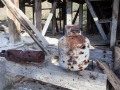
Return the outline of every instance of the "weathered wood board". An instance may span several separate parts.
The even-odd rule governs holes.
[[[22,65],[7,61],[5,61],[5,64],[7,73],[12,73],[16,75],[21,75],[25,76],[29,78],[31,78],[45,82],[50,83],[55,85],[60,86],[74,90],[106,90],[106,88],[107,76],[104,74],[90,71],[86,71],[86,69],[82,74],[82,76],[78,74],[75,72],[71,72],[63,70],[61,67],[57,66],[54,65],[49,63],[49,60],[45,60],[47,61],[44,64],[40,65]],[[3,57],[2,59],[4,59]]]
[[[109,81],[114,88],[116,90],[120,90],[120,80],[119,79],[115,74],[108,66],[106,63],[99,61],[98,62],[99,66],[103,69],[103,71],[107,76]]]

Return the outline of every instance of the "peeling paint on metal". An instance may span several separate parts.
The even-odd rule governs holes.
[[[67,29],[67,35],[62,37],[59,41],[58,45],[59,51],[59,62],[60,66],[64,68],[65,69],[72,71],[80,71],[78,70],[82,71],[83,70],[88,66],[89,60],[90,51],[89,50],[90,44],[89,39],[82,35],[80,34],[82,33],[75,32],[76,29],[77,30],[78,30],[78,26],[75,26],[71,25],[73,26],[68,25],[66,29]],[[73,30],[75,31],[73,32],[70,31]],[[71,33],[76,33],[76,35],[74,34]]]

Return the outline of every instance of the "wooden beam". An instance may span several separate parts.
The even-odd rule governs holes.
[[[98,72],[86,71],[88,70],[83,71],[82,76],[78,74],[75,72],[70,72],[62,69],[61,67],[57,66],[54,65],[49,63],[50,59],[50,56],[48,60],[44,60],[46,61],[44,64],[40,65],[39,64],[33,65],[32,64],[26,65],[17,64],[12,62],[6,61],[5,66],[6,66],[6,70],[7,72],[12,73],[15,75],[20,75],[24,76],[28,78],[32,78],[33,79],[42,81],[48,83],[70,89],[75,90],[89,90],[87,89],[94,90],[106,90],[106,84],[107,78],[105,74],[97,73]]]
[[[106,63],[99,61],[98,62],[99,66],[102,68],[104,73],[106,74],[109,81],[114,88],[116,90],[120,90],[120,80],[119,79],[114,73],[108,66]]]
[[[3,4],[7,6],[8,8],[12,13],[19,21],[19,22],[29,30],[31,30],[35,33],[42,45],[45,47],[49,45],[48,41],[43,37],[39,31],[31,22],[23,12],[19,9],[9,0],[0,0],[4,3]],[[31,32],[32,31],[30,31],[30,32]]]
[[[43,28],[42,35],[44,36],[45,35],[47,30],[52,18],[57,6],[58,0],[54,0],[52,8],[47,19],[45,24]]]
[[[34,0],[34,24],[39,31],[42,32],[42,19],[41,21],[42,17],[42,7],[41,6],[42,0]]]
[[[83,4],[79,4],[79,24],[80,28],[83,28]]]
[[[7,17],[8,21],[9,33],[9,37],[10,43],[13,43],[14,44],[21,41],[20,34],[20,24],[17,20],[12,14],[9,10],[10,9],[5,8],[7,9]],[[19,0],[13,0],[11,1],[15,4],[13,5],[17,5],[15,6],[19,8]]]
[[[65,24],[70,25],[72,24],[72,4],[71,0],[67,0],[66,10],[67,12],[66,19],[67,23]]]
[[[111,18],[109,19],[101,19],[100,18],[99,23],[110,23],[111,22]]]
[[[119,7],[119,3],[120,1],[118,0],[114,0],[113,2],[113,6],[112,19],[112,23],[111,32],[111,36],[110,47],[113,48],[115,46],[116,38],[117,27],[118,19]]]
[[[103,40],[107,40],[107,36],[106,36],[101,24],[100,25],[99,20],[91,4],[89,0],[85,0],[88,8],[91,14],[96,25],[103,39]]]

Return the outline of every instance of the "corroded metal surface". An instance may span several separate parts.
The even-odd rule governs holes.
[[[59,49],[59,62],[60,66],[68,70],[75,71],[81,70],[79,71],[81,71],[85,69],[88,65],[89,61],[89,57],[90,53],[89,50],[90,44],[89,40],[85,37],[81,35],[79,34],[81,33],[76,34],[76,37],[75,34],[68,34],[70,33],[68,32],[73,33],[69,31],[74,30],[76,30],[74,26],[74,28],[70,27],[67,31],[68,31],[67,34],[69,36],[63,36],[59,41],[58,47]],[[73,32],[76,33],[78,32]],[[77,29],[78,31],[78,28]]]
[[[29,51],[15,50],[6,50],[8,51],[4,51],[0,53],[0,56],[5,57],[8,61],[12,61],[22,63],[27,63],[34,62],[39,63],[43,63],[44,59],[45,59],[45,55],[43,51]]]

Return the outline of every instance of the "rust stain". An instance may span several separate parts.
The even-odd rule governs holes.
[[[79,51],[79,54],[83,54],[85,53],[81,51],[80,53]]]
[[[68,29],[72,29],[70,28],[75,29],[80,29],[79,26],[67,26]]]
[[[74,59],[73,64],[77,64],[77,60],[76,62]]]
[[[67,45],[65,46],[67,46],[71,49],[68,50],[68,54],[71,50],[72,51],[76,48],[77,48],[78,43],[79,44],[82,44],[83,46],[80,47],[82,48],[86,45],[83,45],[86,41],[85,42],[85,37],[83,36],[79,36],[77,37],[70,37],[66,38],[66,43],[62,43],[65,44]]]
[[[83,61],[84,65],[85,65],[89,63],[89,60],[85,60]]]

